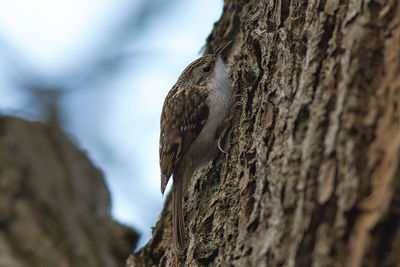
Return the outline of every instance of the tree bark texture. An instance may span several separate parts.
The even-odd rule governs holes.
[[[225,40],[233,40],[228,60],[234,86],[234,118],[225,143],[226,154],[222,153],[209,167],[196,175],[186,196],[184,209],[188,245],[185,264],[189,266],[400,266],[400,1],[344,0],[291,1],[227,0],[221,19],[217,22],[209,38],[206,51],[211,51]],[[145,247],[128,259],[128,266],[173,266],[173,246],[171,240],[171,201],[168,197],[161,217],[153,232],[153,237]]]

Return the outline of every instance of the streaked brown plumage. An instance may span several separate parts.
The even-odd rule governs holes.
[[[173,175],[173,208],[172,212],[173,222],[173,236],[175,248],[179,258],[183,256],[185,245],[185,239],[182,200],[193,172],[213,158],[216,154],[216,132],[218,127],[228,115],[230,107],[230,100],[232,92],[231,81],[220,54],[226,46],[219,53],[206,55],[196,60],[185,69],[167,96],[164,103],[161,116],[160,151],[161,183],[161,192],[163,193],[171,175]]]

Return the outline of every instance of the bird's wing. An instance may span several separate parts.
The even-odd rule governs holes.
[[[160,147],[159,151],[160,155],[161,179],[161,192],[164,193],[165,188],[171,175],[175,170],[185,152],[188,150],[190,146],[200,133],[209,115],[209,109],[206,100],[207,96],[205,93],[204,87],[196,86],[179,90],[179,86],[175,86],[171,90],[165,100],[162,112],[161,118]]]

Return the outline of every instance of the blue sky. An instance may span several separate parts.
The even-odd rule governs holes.
[[[59,102],[63,128],[75,143],[87,153],[94,163],[104,174],[112,196],[112,214],[119,221],[133,227],[142,234],[140,247],[151,237],[151,226],[155,225],[161,211],[163,201],[160,191],[158,154],[159,118],[164,97],[176,81],[181,71],[192,61],[197,58],[213,25],[221,16],[223,0],[188,0],[154,1],[153,12],[144,13],[146,0],[135,1],[123,0],[38,0],[32,1],[15,0],[3,2],[0,11],[0,58],[0,112],[32,119],[42,119],[41,109],[21,87],[28,79],[55,89],[62,85],[64,90]],[[121,58],[121,62],[115,67],[113,62]]]

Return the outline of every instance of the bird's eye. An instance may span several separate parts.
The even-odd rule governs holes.
[[[205,72],[209,72],[211,69],[211,67],[210,66],[206,66],[202,69],[204,73]]]

